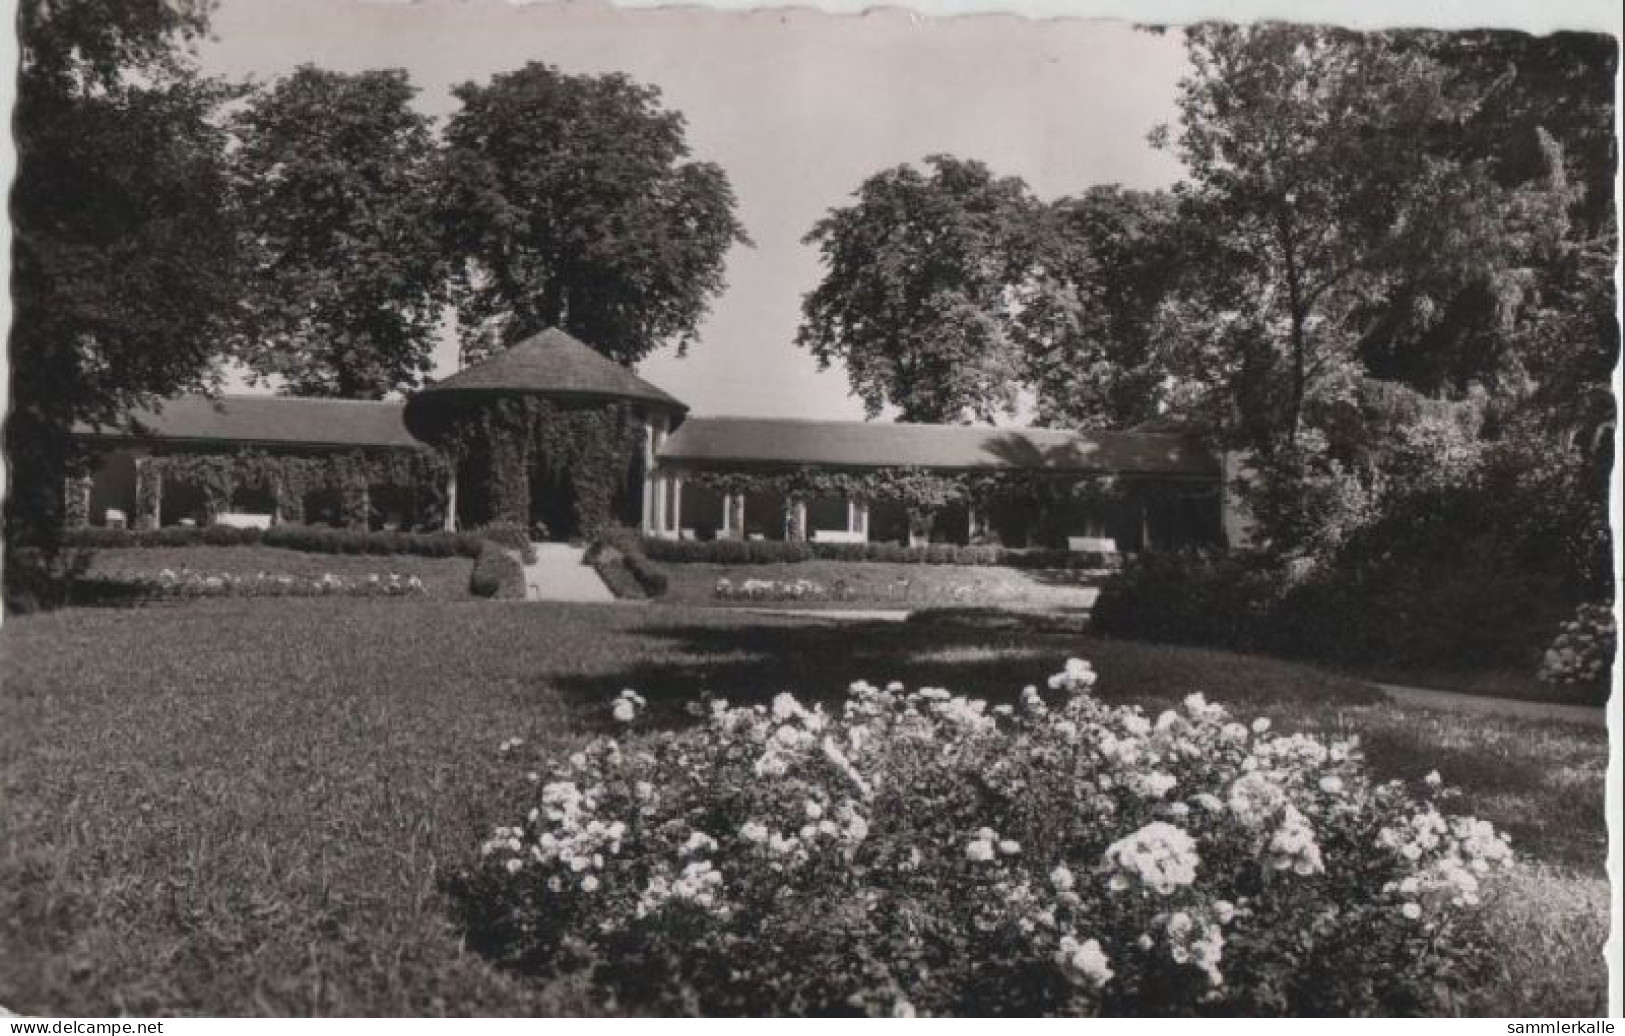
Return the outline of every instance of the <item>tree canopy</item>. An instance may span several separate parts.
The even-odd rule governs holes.
[[[558,326],[627,365],[670,343],[682,351],[691,343],[712,296],[723,290],[725,257],[731,245],[750,242],[734,214],[735,199],[725,173],[716,164],[689,161],[683,116],[661,107],[659,91],[622,75],[571,75],[534,61],[517,71],[494,76],[487,84],[464,83],[452,91],[463,105],[448,121],[439,184],[441,229],[447,257],[456,264],[450,282],[466,361],[550,326]]]
[[[256,93],[232,122],[239,144],[232,159],[245,253],[245,312],[235,352],[259,376],[280,376],[287,391],[301,395],[379,398],[391,391],[412,388],[429,368],[443,297],[444,270],[433,223],[431,181],[434,147],[431,119],[410,107],[415,91],[403,70],[338,73],[305,66]]]
[[[13,323],[10,338],[11,409],[5,426],[13,482],[6,502],[9,536],[48,540],[60,507],[61,475],[73,449],[69,433],[75,421],[116,422],[132,409],[206,380],[234,299],[235,238],[226,219],[225,141],[215,113],[232,91],[195,75],[182,48],[205,28],[210,4],[148,0],[69,0],[21,5],[18,28],[22,56],[14,121],[18,165],[10,199],[13,227]]]
[[[1111,185],[1092,187],[1076,198],[1063,198],[1047,206],[1040,219],[1030,267],[1019,289],[1014,328],[1023,352],[1024,379],[1035,395],[1037,420],[1042,424],[1084,429],[1133,427],[1156,417],[1162,398],[1163,361],[1155,323],[1161,306],[1176,283],[1183,259],[1175,245],[1177,206],[1167,192],[1140,192]]]
[[[819,286],[806,296],[797,341],[826,367],[837,359],[844,362],[852,388],[872,417],[888,404],[897,407],[904,422],[990,421],[1013,408],[1022,362],[1011,331],[1013,288],[1022,278],[1039,209],[1024,181],[995,175],[985,164],[935,154],[924,161],[925,170],[907,164],[872,175],[859,186],[853,204],[830,211],[803,240],[818,247],[827,272]]]

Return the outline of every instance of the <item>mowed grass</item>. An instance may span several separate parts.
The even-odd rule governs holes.
[[[1057,610],[1085,610],[1095,602],[1097,579],[1086,573],[985,566],[905,564],[870,562],[855,563],[816,559],[798,563],[734,565],[700,563],[662,564],[671,583],[658,603],[684,605],[718,605],[777,606],[803,608],[883,608],[906,609],[979,606]],[[720,578],[737,585],[751,579],[790,583],[806,579],[830,592],[830,597],[778,602],[732,602],[717,598],[714,587]]]
[[[350,579],[397,574],[404,578],[417,575],[423,582],[430,597],[455,600],[469,598],[468,583],[473,561],[464,557],[435,558],[406,555],[379,556],[319,554],[261,546],[190,546],[99,549],[92,553],[87,576],[114,579],[132,576],[152,577],[166,568],[177,572],[184,568],[210,575],[254,576],[258,573],[313,578],[327,574]]]
[[[545,756],[606,727],[605,700],[628,685],[648,694],[664,722],[683,722],[682,703],[707,692],[743,702],[788,690],[834,702],[854,678],[936,685],[1006,700],[1077,654],[1096,663],[1102,696],[1162,708],[1199,689],[1244,716],[1270,715],[1281,728],[1361,733],[1378,775],[1415,779],[1435,768],[1465,791],[1454,807],[1509,828],[1527,859],[1493,907],[1509,973],[1461,1009],[1507,1015],[1581,1015],[1603,1010],[1606,883],[1602,877],[1604,732],[1583,727],[1397,710],[1361,684],[1303,667],[1242,656],[1063,635],[636,607],[311,599],[207,602],[157,609],[87,609],[9,620],[0,635],[5,687],[0,712],[0,846],[0,1002],[21,1013],[398,1014],[589,1013],[613,1009],[571,986],[534,987],[502,973],[460,946],[440,880],[468,859],[491,824],[515,821],[523,774],[495,751],[504,738],[522,737]]]

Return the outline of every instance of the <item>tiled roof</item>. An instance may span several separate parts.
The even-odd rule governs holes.
[[[166,440],[314,446],[371,447],[416,447],[422,444],[408,432],[403,421],[402,401],[368,401],[278,396],[227,395],[217,400],[195,394],[167,400],[159,410],[140,410],[131,415],[137,434],[149,434]],[[75,431],[97,437],[124,437],[133,430],[122,427],[92,428],[80,425]]]
[[[531,392],[541,394],[625,399],[656,404],[675,410],[687,410],[680,401],[563,331],[553,328],[521,341],[432,385],[418,394],[419,399],[457,392]]]
[[[1019,469],[1062,472],[1099,472],[1217,477],[1219,461],[1198,437],[1178,434],[1130,432],[1077,432],[1043,429],[815,421],[770,418],[699,417],[687,419],[660,448],[660,459],[708,465],[740,464],[815,465],[850,468],[904,466],[947,469]]]

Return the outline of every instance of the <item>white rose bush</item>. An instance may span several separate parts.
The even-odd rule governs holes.
[[[807,706],[785,693],[766,704],[699,703],[680,729],[647,730],[646,700],[627,690],[609,704],[617,732],[518,782],[512,815],[493,830],[456,886],[469,939],[504,964],[537,974],[585,976],[618,1009],[703,1014],[1028,1015],[1295,1013],[1426,1013],[1481,978],[1486,953],[1476,910],[1496,872],[1513,862],[1507,838],[1483,821],[1440,812],[1450,792],[1431,780],[1376,782],[1365,774],[1357,743],[1271,732],[1267,719],[1244,725],[1198,694],[1156,717],[1094,698],[1090,665],[1074,659],[1043,688],[1027,687],[1016,703],[992,706],[938,689],[854,683],[839,710]]]

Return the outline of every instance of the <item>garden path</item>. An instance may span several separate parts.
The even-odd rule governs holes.
[[[616,599],[593,567],[584,563],[584,549],[564,543],[535,543],[536,560],[524,566],[526,600],[583,602],[612,602]]]

